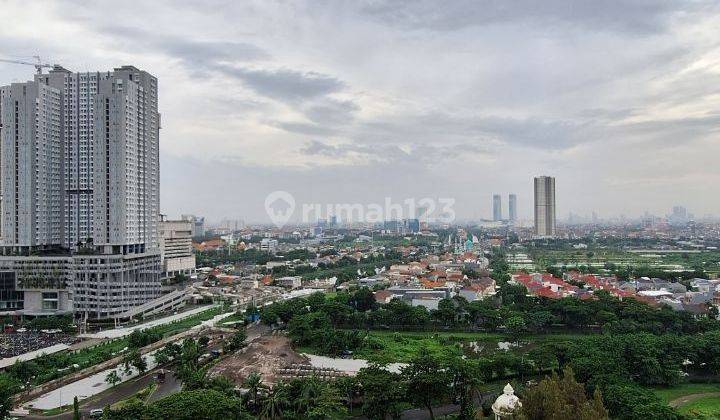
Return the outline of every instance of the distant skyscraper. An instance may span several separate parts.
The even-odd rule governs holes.
[[[494,194],[493,197],[493,219],[494,221],[498,221],[502,220],[502,213],[501,196],[498,194]]]
[[[534,218],[535,234],[539,236],[555,236],[556,220],[555,183],[555,178],[547,176],[534,177]]]
[[[406,226],[409,231],[413,233],[416,233],[420,231],[420,224],[419,219],[407,219],[406,222]]]
[[[673,206],[671,215],[668,218],[669,223],[673,225],[680,225],[684,224],[688,222],[690,218],[686,208],[682,206]]]
[[[512,223],[513,222],[517,220],[517,198],[516,194],[510,194],[509,197],[509,219]]]

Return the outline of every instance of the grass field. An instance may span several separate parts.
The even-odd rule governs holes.
[[[499,343],[509,344],[510,339],[505,334],[497,333],[449,332],[411,332],[371,331],[368,337],[365,346],[355,351],[353,357],[359,359],[389,363],[400,362],[407,362],[417,355],[421,348],[426,348],[435,355],[460,355],[465,354],[488,355],[500,351]],[[577,334],[545,334],[523,337],[520,341],[518,347],[510,346],[509,352],[525,352],[541,343],[571,340],[581,336]],[[314,348],[302,347],[299,351],[309,353],[318,353]]]
[[[686,383],[670,388],[653,388],[653,391],[664,401],[668,403],[679,398],[689,395],[703,393],[720,392],[720,383]]]
[[[552,250],[544,249],[527,251],[538,269],[543,269],[547,266],[554,266],[559,267],[566,266],[571,267],[584,265],[601,268],[607,263],[612,263],[619,267],[629,266],[634,267],[646,266],[671,271],[691,270],[695,267],[701,267],[709,273],[718,273],[720,269],[720,251],[682,252],[665,252],[661,250],[644,252],[630,252],[618,249],[593,248],[580,250]]]
[[[716,395],[717,396],[708,396],[696,399],[686,404],[677,407],[677,409],[680,413],[688,415],[694,415],[701,418],[716,419],[720,418],[720,397]]]
[[[245,315],[243,314],[238,314],[237,312],[220,320],[216,325],[223,326],[226,324],[230,324],[230,323],[234,324],[245,319]]]
[[[657,395],[665,402],[676,407],[677,411],[682,414],[711,419],[717,418],[720,419],[720,390],[720,383],[686,383],[670,388],[653,388],[653,392]]]

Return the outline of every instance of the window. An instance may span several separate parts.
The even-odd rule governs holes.
[[[42,310],[58,310],[58,292],[42,292]]]

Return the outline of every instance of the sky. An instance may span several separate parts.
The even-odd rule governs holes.
[[[398,204],[406,200],[452,198],[457,219],[491,218],[493,193],[500,193],[507,213],[507,193],[517,193],[519,217],[532,217],[532,177],[544,174],[556,177],[557,215],[598,213],[599,217],[668,214],[672,205],[684,205],[695,215],[716,214],[720,203],[720,6],[717,2],[640,0],[590,1],[281,1],[0,1],[0,58],[20,59],[35,55],[75,71],[104,71],[129,63],[159,78],[161,127],[161,210],[172,217],[191,212],[218,221],[224,218],[266,223],[265,199],[273,190],[290,192],[298,203],[383,203],[387,197]],[[0,63],[0,84],[32,79],[33,67]]]

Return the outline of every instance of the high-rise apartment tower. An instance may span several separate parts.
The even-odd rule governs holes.
[[[534,208],[535,234],[539,236],[554,236],[556,231],[556,213],[555,190],[555,178],[547,176],[534,177]]]

